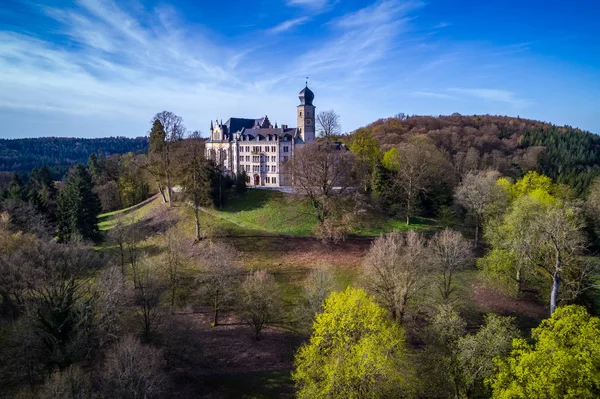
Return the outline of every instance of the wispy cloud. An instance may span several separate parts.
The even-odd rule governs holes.
[[[271,33],[275,34],[284,32],[294,28],[295,27],[303,24],[307,22],[310,18],[308,17],[302,17],[294,19],[288,20],[287,20],[277,25],[268,31]]]
[[[288,0],[287,3],[288,6],[293,6],[307,8],[313,10],[321,10],[326,8],[336,3],[339,0]]]
[[[421,97],[427,97],[440,99],[449,100],[453,100],[458,98],[458,97],[444,93],[435,92],[421,91],[414,91],[410,93],[410,94],[414,96]]]
[[[450,88],[448,91],[459,94],[476,97],[481,99],[507,103],[517,108],[524,108],[533,104],[532,100],[518,98],[516,93],[510,91],[495,89],[486,89],[478,88],[474,89],[456,88]]]

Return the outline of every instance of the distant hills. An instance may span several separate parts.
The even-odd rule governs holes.
[[[517,178],[528,170],[536,170],[549,176],[557,182],[570,185],[580,194],[585,192],[591,181],[600,174],[600,136],[589,132],[567,126],[558,126],[533,120],[503,116],[453,114],[449,116],[418,116],[390,118],[381,119],[360,129],[369,131],[377,140],[383,151],[403,142],[415,135],[424,135],[430,138],[437,146],[449,155],[457,172],[461,175],[465,170],[493,168],[500,170],[503,174]]]
[[[94,139],[44,137],[42,138],[7,139],[0,139],[0,171],[9,172],[29,172],[35,167],[46,165],[50,168],[55,178],[59,179],[67,172],[70,167],[78,163],[85,163],[91,153],[102,151],[107,155],[116,154],[121,154],[129,152],[140,153],[147,151],[148,141],[146,137],[129,138],[123,137],[93,138]]]

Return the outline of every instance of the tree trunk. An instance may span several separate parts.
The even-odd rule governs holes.
[[[560,281],[560,273],[558,270],[553,276],[553,284],[551,293],[550,304],[550,315],[552,315],[556,308],[556,305],[558,297],[558,293]]]
[[[201,235],[199,219],[199,209],[198,205],[195,205],[194,207],[195,225],[196,233],[196,237],[197,241],[200,241],[201,239]]]
[[[219,308],[218,306],[219,290],[216,290],[215,298],[214,303],[214,316],[213,327],[216,327],[218,324],[218,312]]]
[[[475,232],[475,245],[476,249],[478,247],[479,237],[479,219],[478,217],[476,221]]]
[[[163,202],[164,203],[168,202],[167,201],[164,191],[160,183],[157,183],[158,188],[162,198]]]

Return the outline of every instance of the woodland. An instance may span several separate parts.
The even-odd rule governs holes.
[[[246,188],[246,175],[226,176],[204,153],[204,140],[198,131],[188,131],[180,117],[166,110],[153,117],[147,138],[107,145],[77,156],[65,177],[55,175],[48,158],[12,160],[30,168],[4,174],[0,185],[0,396],[20,398],[160,398],[164,397],[257,398],[534,398],[594,398],[600,396],[600,311],[599,273],[600,185],[598,136],[575,128],[504,116],[407,116],[402,114],[376,121],[349,134],[339,134],[339,118],[324,118],[334,125],[320,126],[320,139],[297,150],[282,170],[294,183],[294,194]]]

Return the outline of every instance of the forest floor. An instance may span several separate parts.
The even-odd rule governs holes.
[[[252,340],[250,329],[231,313],[221,315],[222,325],[211,327],[212,315],[209,308],[198,302],[193,293],[189,293],[184,305],[164,317],[158,331],[158,344],[165,347],[173,393],[178,397],[249,398],[270,398],[293,397],[293,385],[290,375],[293,365],[293,354],[306,338],[283,320],[281,326],[267,328],[261,341]],[[359,282],[361,265],[374,236],[352,236],[336,245],[325,244],[315,238],[300,233],[296,235],[269,229],[274,224],[245,215],[240,217],[239,212],[252,212],[256,215],[267,215],[273,211],[252,208],[245,205],[233,204],[219,211],[214,210],[201,214],[201,225],[208,229],[214,240],[228,243],[239,251],[241,263],[249,270],[266,269],[273,274],[280,287],[284,307],[289,315],[302,295],[303,283],[312,268],[325,266],[334,271],[338,290]],[[527,332],[548,315],[545,305],[532,295],[516,299],[501,294],[487,287],[480,279],[476,270],[465,270],[456,275],[456,299],[471,330],[477,329],[487,312],[514,316],[522,329]],[[193,240],[194,226],[191,208],[183,205],[170,208],[156,197],[142,206],[102,217],[103,229],[109,231],[118,215],[126,215],[127,220],[145,231],[147,238],[141,245],[152,256],[159,256],[163,249],[161,234],[174,227],[187,235],[185,249],[191,260],[200,256],[201,247]],[[419,308],[434,305],[424,303],[414,305]],[[99,249],[110,251],[114,249],[105,245]],[[438,294],[432,290],[431,298]],[[287,204],[288,199],[279,198]],[[190,345],[196,350],[190,351]]]

